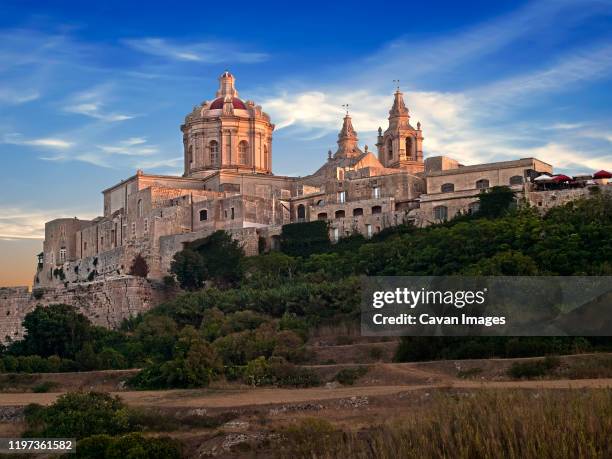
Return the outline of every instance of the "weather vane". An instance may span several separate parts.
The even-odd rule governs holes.
[[[347,104],[343,104],[342,106],[345,110],[346,112],[347,117],[349,113],[349,106],[351,105]]]

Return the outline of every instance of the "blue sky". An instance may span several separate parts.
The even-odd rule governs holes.
[[[590,172],[601,168],[612,169],[612,0],[571,0],[516,2],[309,2],[273,2],[257,3],[195,2],[172,6],[167,2],[43,2],[2,0],[0,16],[0,179],[3,185],[0,200],[0,285],[29,279],[34,255],[38,251],[44,221],[60,216],[94,217],[101,212],[101,190],[141,168],[150,173],[181,174],[181,136],[179,124],[195,104],[213,97],[219,73],[228,68],[235,74],[240,97],[260,103],[277,125],[274,140],[274,173],[304,175],[316,170],[334,144],[342,119],[342,104],[349,103],[361,144],[374,147],[377,126],[385,126],[396,78],[400,80],[413,121],[422,121],[425,155],[447,154],[467,164],[531,156],[553,163],[559,172]]]

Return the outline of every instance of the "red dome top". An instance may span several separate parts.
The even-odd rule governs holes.
[[[220,98],[215,99],[211,104],[209,108],[212,109],[222,109],[223,107],[224,102],[224,98],[220,97]],[[232,104],[235,109],[239,109],[246,110],[246,107],[244,103],[239,99],[235,97],[233,98],[232,99]]]

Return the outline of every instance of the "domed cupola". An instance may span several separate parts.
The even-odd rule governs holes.
[[[210,110],[223,109],[225,103],[231,103],[231,106],[235,109],[248,110],[244,102],[238,98],[238,92],[235,88],[234,84],[235,80],[234,76],[230,72],[226,71],[219,77],[219,88],[216,93],[216,99],[210,104],[209,108]]]
[[[274,126],[270,121],[270,116],[263,112],[261,107],[250,101],[245,102],[241,100],[235,87],[235,78],[228,70],[219,77],[219,87],[212,102],[205,102],[195,108],[186,118],[182,126],[185,160],[185,176],[207,175],[209,170],[230,169],[240,172],[271,174],[271,148]]]

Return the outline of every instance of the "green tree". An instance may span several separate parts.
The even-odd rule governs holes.
[[[26,331],[26,335],[23,341],[14,343],[11,348],[12,352],[27,354],[34,354],[46,357],[54,355],[64,358],[74,358],[76,354],[91,337],[92,327],[90,321],[73,307],[65,304],[56,304],[45,307],[39,305],[31,312],[26,315],[23,321],[23,325]]]
[[[233,239],[229,233],[219,230],[207,237],[190,243],[189,249],[198,252],[202,258],[205,277],[208,280],[213,280],[222,285],[234,285],[242,276],[242,260],[244,257],[244,252],[239,242]]]
[[[197,252],[190,249],[184,249],[174,255],[173,260],[171,263],[171,272],[176,275],[179,284],[183,289],[192,290],[196,290],[202,288],[206,276],[206,272],[203,257]]]
[[[495,186],[482,192],[479,196],[480,205],[479,208],[479,215],[489,218],[499,217],[509,209],[514,202],[515,194],[509,187],[503,186]]]
[[[39,405],[29,405],[25,411],[25,417],[28,429],[24,435],[34,437],[75,437],[79,439],[93,435],[102,434],[116,435],[130,430],[127,413],[124,405],[118,397],[113,397],[107,394],[92,392],[72,392],[60,396],[57,401],[48,407],[43,407]]]

